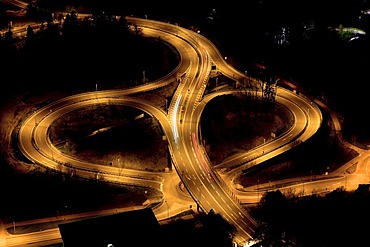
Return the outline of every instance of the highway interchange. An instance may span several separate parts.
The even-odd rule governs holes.
[[[165,218],[169,211],[169,205],[172,213],[176,212],[175,205],[181,205],[180,210],[196,202],[205,213],[212,209],[237,228],[237,233],[234,239],[237,246],[246,246],[253,241],[253,235],[258,225],[240,203],[258,200],[259,188],[247,190],[236,189],[233,179],[244,169],[276,156],[294,147],[294,143],[307,141],[319,129],[322,122],[322,115],[317,103],[301,94],[297,95],[294,91],[277,87],[276,101],[289,109],[294,117],[294,124],[288,131],[272,140],[245,153],[230,157],[222,164],[212,167],[198,134],[200,118],[206,104],[216,97],[226,94],[235,94],[238,90],[221,91],[204,95],[212,66],[216,66],[222,74],[238,82],[250,79],[243,73],[230,66],[212,43],[200,34],[173,24],[132,17],[126,17],[129,22],[140,27],[144,36],[158,37],[174,46],[181,56],[181,61],[174,71],[162,78],[140,86],[123,90],[94,91],[70,96],[56,101],[34,112],[22,125],[19,132],[19,145],[23,153],[31,162],[77,176],[147,186],[162,191],[167,207],[153,209],[159,218]],[[64,154],[52,144],[48,136],[48,128],[57,118],[74,110],[91,105],[116,104],[126,105],[140,109],[158,120],[166,136],[172,160],[177,173],[169,174],[135,171],[85,162]],[[167,109],[161,109],[144,100],[130,96],[135,93],[149,91],[168,85],[175,81],[179,82],[176,91]],[[37,245],[37,241],[61,241],[57,229],[38,233],[19,235],[7,235],[4,240],[0,240],[0,246],[20,246],[25,243]],[[325,180],[313,182],[300,183],[296,186],[304,191],[335,189],[338,184],[350,184],[350,176],[339,176],[335,182]],[[182,199],[176,194],[177,190],[172,189],[181,181],[192,198]],[[345,175],[345,166],[339,173]],[[303,181],[304,177],[295,180]],[[269,185],[258,185],[262,188]]]

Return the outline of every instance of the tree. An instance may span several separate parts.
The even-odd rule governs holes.
[[[71,11],[68,15],[67,13],[65,20],[63,24],[63,28],[64,34],[67,34],[75,32],[75,30],[78,25],[78,20],[76,11]]]
[[[35,34],[33,28],[29,25],[28,24],[26,35],[26,44],[28,45],[32,44],[35,39]]]
[[[235,236],[236,230],[235,226],[231,225],[225,220],[223,218],[220,214],[216,213],[211,209],[208,214],[204,215],[201,220],[203,227],[203,233],[200,238],[199,241],[205,245],[198,245],[201,246],[225,247],[232,247],[233,237]]]
[[[29,39],[33,39],[34,37],[34,30],[33,29],[29,24],[27,28],[26,38]]]
[[[268,81],[262,82],[262,87],[263,99],[264,99],[268,102],[274,102],[276,97],[276,92],[277,82],[272,80],[274,79],[271,76]]]
[[[259,204],[254,212],[257,215],[255,216],[260,222],[259,227],[257,230],[257,238],[269,243],[277,241],[281,239],[284,234],[286,224],[283,222],[286,222],[288,205],[287,200],[280,190],[266,192],[262,197]]]
[[[8,26],[8,30],[9,31],[5,32],[4,38],[4,41],[10,43],[14,40],[14,38],[11,25]]]

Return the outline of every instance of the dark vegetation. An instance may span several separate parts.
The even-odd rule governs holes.
[[[28,172],[21,173],[3,164],[2,163],[1,168],[2,176],[7,176],[7,179],[1,179],[0,184],[4,190],[2,194],[5,203],[1,203],[1,218],[3,222],[21,221],[40,218],[52,217],[63,217],[63,215],[119,207],[132,206],[140,204],[146,200],[145,191],[149,192],[150,196],[159,196],[158,192],[144,187],[124,186],[116,184],[108,184],[97,180],[93,180],[82,179],[65,175],[48,170],[38,169]]]
[[[206,144],[206,149],[213,164],[219,164],[226,158],[234,154],[244,152],[264,143],[264,139],[267,141],[272,140],[271,133],[275,133],[277,136],[284,132],[291,126],[290,113],[285,107],[277,103],[249,99],[247,103],[244,99],[250,96],[233,96],[229,95],[216,98],[208,104],[202,114],[201,120],[202,136]]]
[[[253,8],[239,8],[238,12],[232,11],[234,19],[225,18],[229,9],[223,8],[210,19],[205,17],[212,13],[211,7],[199,11],[203,16],[198,26],[206,37],[210,37],[227,57],[230,63],[240,69],[259,77],[281,76],[290,79],[306,93],[318,97],[342,114],[344,120],[343,133],[347,141],[367,143],[369,134],[367,123],[362,117],[367,92],[364,88],[369,61],[368,34],[352,43],[342,39],[327,27],[336,27],[340,24],[359,25],[368,31],[366,15],[358,23],[358,7],[347,2],[339,4],[333,1],[331,8],[315,8],[320,3],[305,4],[293,15],[287,6],[296,6],[291,0],[275,5],[271,3],[258,4],[252,0],[248,4],[255,5],[254,13],[248,12]],[[160,56],[164,61],[171,52],[154,40],[150,43],[138,36],[131,37],[123,33],[112,32],[111,25],[123,25],[110,18],[99,19],[102,29],[87,27],[76,32],[70,32],[53,27],[45,27],[46,31],[35,34],[34,39],[12,43],[17,45],[8,46],[8,38],[2,39],[1,47],[7,73],[18,75],[12,77],[12,85],[16,85],[18,92],[5,88],[11,102],[20,104],[11,114],[23,113],[22,107],[48,103],[58,97],[84,91],[93,91],[97,83],[99,90],[132,86],[142,82],[142,73],[145,69],[149,80],[161,76],[155,71],[168,72],[171,62],[164,68],[158,61]],[[274,246],[364,246],[368,241],[364,226],[368,223],[369,191],[366,185],[353,192],[347,192],[342,188],[323,196],[314,195],[301,198],[296,197],[288,198],[279,191],[265,193],[261,202],[252,211],[262,224],[260,232],[267,245]],[[27,172],[20,174],[7,163],[16,164],[15,160],[9,160],[13,152],[6,145],[1,147],[3,152],[1,173],[6,179],[0,179],[7,203],[0,206],[0,212],[7,221],[50,215],[79,208],[102,207],[116,195],[122,193],[122,205],[127,202],[126,188],[110,186],[111,193],[91,193],[91,191],[101,191],[103,186],[95,181],[80,181],[75,178],[65,178],[41,168],[34,170],[23,162],[17,166],[25,168]],[[322,173],[328,166],[333,170],[355,155],[352,150],[345,150],[340,141],[331,132],[330,118],[324,113],[323,128],[309,142],[302,144],[285,154],[263,164],[261,170],[246,170],[240,179],[246,186],[255,183],[256,179],[277,180],[288,176],[305,175],[312,173]],[[264,136],[275,126],[270,114],[262,115],[260,120],[266,120],[263,130],[255,128],[238,115],[234,99],[227,98],[230,108],[230,115],[224,115],[223,122],[215,124],[216,117],[220,117],[219,112],[212,114],[212,109],[207,110],[207,120],[213,124],[208,125],[210,130],[223,133],[212,141],[209,132],[206,140],[211,150],[223,151],[217,145],[221,140],[223,144],[239,144],[218,157],[211,156],[216,163],[245,144],[241,143],[230,124],[240,121],[248,124],[243,137],[261,144],[261,138],[253,140],[253,130]],[[290,27],[292,36],[289,44],[279,45],[273,42],[274,31],[284,26]],[[305,36],[299,32],[293,32],[300,22],[309,23],[314,18],[316,27]],[[110,1],[89,2],[93,8],[104,7],[112,12],[118,8],[108,8]],[[184,26],[197,28],[186,18],[185,9],[181,21]],[[61,193],[37,193],[50,186]],[[248,32],[248,38],[234,37],[238,32]],[[28,184],[20,191],[14,189],[13,184]],[[151,14],[160,8],[150,3],[144,9],[153,7]],[[255,68],[255,63],[262,63],[268,70]],[[148,50],[152,55],[154,50],[159,51],[150,58],[144,56]],[[82,191],[86,196],[81,201],[77,197]],[[100,201],[105,203],[86,205],[91,201]],[[242,27],[234,24],[244,18]],[[219,108],[221,103],[215,100],[214,105]],[[77,9],[86,9],[82,3]],[[4,109],[3,122],[8,111]],[[145,11],[136,14],[143,17]],[[174,21],[167,12],[168,20]],[[274,110],[269,112],[282,116]],[[227,121],[229,116],[235,121]],[[228,108],[223,106],[221,113]],[[98,51],[103,46],[105,50]]]
[[[236,228],[232,225],[228,224],[222,217],[222,216],[211,211],[207,214],[201,214],[196,218],[191,220],[178,218],[179,219],[172,219],[170,224],[166,224],[162,225],[162,229],[165,234],[165,238],[170,241],[166,241],[166,247],[175,246],[192,246],[196,247],[207,246],[222,246],[229,247],[233,246],[232,243],[232,237],[235,232]]]
[[[356,191],[348,192],[343,188],[339,188],[323,196],[315,195],[315,194],[301,198],[295,197],[288,197],[279,191],[267,192],[262,198],[260,202],[253,212],[255,218],[259,220],[261,227],[258,233],[264,241],[260,242],[266,246],[296,246],[305,247],[316,246],[320,247],[349,246],[366,246],[370,243],[366,231],[366,225],[370,219],[368,207],[370,202],[369,185],[361,185]]]
[[[339,3],[335,1],[298,1],[285,0],[281,1],[251,1],[217,7],[212,19],[207,19],[201,28],[203,35],[210,38],[227,58],[229,62],[241,71],[248,71],[248,75],[260,77],[284,78],[289,80],[307,94],[324,101],[333,110],[339,113],[343,120],[342,131],[347,141],[361,145],[370,143],[368,125],[364,118],[364,108],[367,104],[367,91],[354,89],[366,87],[367,83],[370,52],[369,45],[369,15],[365,13],[370,7],[367,2],[346,0]],[[353,35],[339,30],[344,27],[355,27],[363,30],[367,35]],[[255,65],[263,65],[263,69]],[[247,5],[240,7],[242,3]]]
[[[162,172],[169,166],[167,159],[167,141],[162,138],[164,134],[160,125],[155,119],[139,110],[128,106],[116,105],[101,105],[88,107],[71,112],[54,122],[50,129],[50,139],[61,151],[69,155],[74,156],[94,164],[111,165],[121,168]],[[99,132],[95,134],[98,129]]]
[[[145,38],[140,35],[130,35],[127,24],[124,19],[115,19],[111,16],[101,15],[94,16],[96,21],[92,23],[87,21],[77,25],[76,13],[71,13],[62,26],[55,24],[45,25],[45,30],[36,33],[28,32],[26,39],[17,42],[16,37],[9,46],[5,40],[3,44],[7,48],[5,69],[11,74],[15,74],[18,70],[22,69],[22,73],[18,73],[18,76],[14,78],[22,93],[30,93],[29,98],[34,98],[38,95],[42,96],[48,93],[53,92],[69,94],[89,91],[132,87],[142,83],[156,79],[172,70],[177,58],[171,47],[163,44],[155,39]],[[162,58],[163,63],[155,62],[156,58]]]
[[[330,124],[330,117],[323,111],[323,123],[318,132],[311,138],[307,141],[296,146],[292,149],[263,163],[257,167],[244,170],[240,177],[240,183],[244,186],[250,186],[256,184],[258,180],[261,183],[280,180],[293,177],[322,175],[326,172],[334,171],[350,160],[357,156],[357,152],[343,143],[332,131],[332,127]]]

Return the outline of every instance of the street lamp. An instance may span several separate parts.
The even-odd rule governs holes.
[[[165,200],[165,202],[167,206],[167,218],[170,218],[169,208],[167,200]]]
[[[257,204],[259,201],[259,180],[258,178],[257,187]]]
[[[199,189],[199,194],[198,203],[200,206],[201,194],[201,189],[203,185],[201,182]]]
[[[197,202],[197,210],[199,211],[201,208],[200,204],[201,202],[201,189],[203,185],[202,182],[199,187],[199,196]]]

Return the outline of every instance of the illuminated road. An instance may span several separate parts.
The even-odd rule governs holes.
[[[216,65],[223,74],[239,82],[247,79],[245,75],[229,66],[211,42],[199,34],[175,25],[150,20],[127,17],[128,22],[137,24],[142,30],[145,36],[161,37],[162,40],[171,44],[181,53],[181,61],[178,67],[173,72],[161,79],[135,88],[123,90],[96,91],[71,96],[52,103],[38,110],[25,121],[19,132],[19,143],[22,151],[32,162],[76,176],[147,186],[163,191],[165,200],[174,200],[174,196],[165,194],[169,189],[165,178],[167,174],[134,171],[85,162],[71,157],[60,152],[50,141],[48,137],[48,128],[58,117],[76,109],[90,105],[105,104],[117,104],[128,105],[142,110],[159,121],[164,131],[168,141],[173,163],[180,178],[191,196],[204,212],[208,212],[212,209],[230,223],[238,228],[235,238],[236,243],[241,246],[246,244],[252,239],[257,225],[240,203],[240,199],[235,193],[234,187],[228,183],[234,175],[247,166],[255,165],[293,147],[292,142],[297,140],[304,141],[310,138],[320,126],[322,120],[320,110],[314,103],[302,96],[282,88],[278,88],[277,95],[277,101],[290,109],[294,117],[294,126],[283,135],[262,146],[245,153],[232,156],[216,168],[225,168],[228,172],[220,174],[211,168],[210,163],[198,134],[198,128],[201,114],[207,102],[220,94],[211,94],[204,97],[203,94],[207,84],[212,65]],[[179,81],[178,86],[167,111],[153,106],[149,102],[129,96],[134,93],[157,89],[174,81]],[[15,236],[8,236],[5,241],[7,246],[18,246],[23,242],[46,241],[50,233],[50,241],[56,238],[54,231]],[[15,238],[22,239],[16,244],[11,244]],[[162,208],[157,214],[162,215],[166,210]],[[221,93],[228,94],[236,93],[231,91]]]
[[[96,91],[72,96],[62,99],[44,107],[36,112],[26,120],[19,133],[20,146],[24,154],[33,162],[70,174],[77,176],[132,184],[145,185],[162,191],[164,180],[159,174],[118,169],[118,168],[89,163],[75,159],[62,153],[51,143],[47,136],[48,128],[58,117],[76,109],[90,105],[103,104],[122,104],[141,109],[157,119],[162,126],[170,145],[171,155],[176,170],[192,198],[198,203],[204,212],[208,212],[212,209],[223,216],[225,220],[237,227],[238,232],[234,239],[240,246],[251,240],[257,225],[242,206],[231,190],[220,176],[212,170],[210,163],[198,136],[198,129],[201,113],[210,95],[203,99],[203,95],[208,79],[212,65],[217,61],[219,70],[226,75],[243,80],[242,75],[226,64],[215,47],[207,40],[198,34],[174,25],[154,21],[127,17],[128,21],[136,23],[142,30],[144,35],[158,37],[176,47],[180,53],[183,60],[174,72],[162,79],[133,89],[105,91]],[[321,122],[321,114],[316,107],[304,98],[284,89],[278,89],[278,101],[288,107],[295,116],[296,124],[288,133],[267,144],[265,148],[266,152],[264,156],[258,149],[238,157],[230,157],[228,164],[221,165],[236,167],[248,160],[254,160],[254,165],[260,157],[271,157],[290,148],[288,144],[295,138],[307,139],[316,131]],[[168,114],[162,110],[152,106],[147,102],[130,97],[130,94],[154,89],[168,84],[172,80],[180,80],[179,84],[172,100],[169,105]]]

